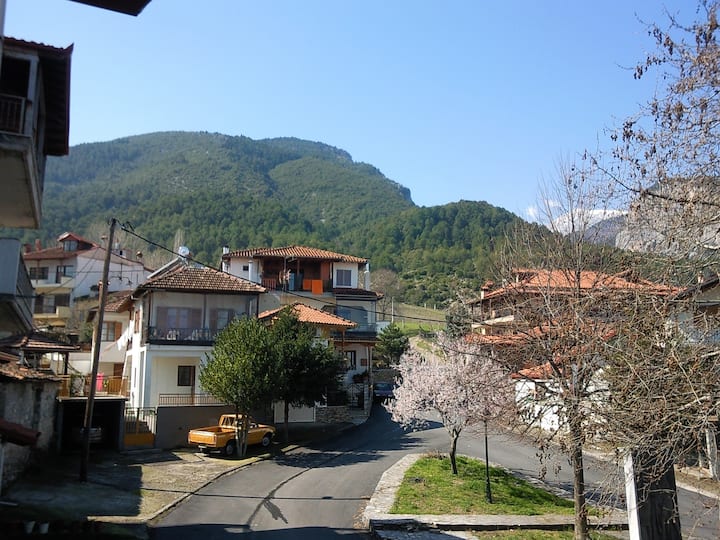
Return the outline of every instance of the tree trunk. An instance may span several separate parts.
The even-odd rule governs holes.
[[[289,442],[289,403],[286,399],[284,402],[284,442],[287,443]]]
[[[573,492],[575,519],[575,531],[574,538],[577,540],[589,540],[587,510],[585,490],[582,435],[582,428],[576,413],[570,421],[570,426],[572,441],[571,457],[571,462],[573,470]]]
[[[242,430],[241,451],[241,455],[243,458],[246,454],[247,448],[247,438],[249,423],[249,417],[247,413],[243,413]]]
[[[235,428],[235,453],[236,457],[241,457],[242,431],[242,427],[239,421],[241,412],[240,414],[239,408],[235,407],[235,423],[234,421]]]
[[[459,436],[459,434],[452,433],[451,437],[450,456],[451,467],[453,476],[458,474],[456,458],[457,443]]]

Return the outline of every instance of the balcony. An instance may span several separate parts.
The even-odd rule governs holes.
[[[34,292],[26,269],[21,256],[20,240],[0,237],[0,251],[3,255],[0,259],[0,333],[14,334],[27,333],[32,327],[32,303]]]
[[[2,86],[5,92],[0,94],[0,168],[3,172],[1,182],[4,197],[0,202],[0,227],[40,228],[46,155],[64,155],[68,154],[70,60],[73,48],[61,49],[42,44],[23,41],[5,37],[2,49]]]
[[[356,327],[345,330],[344,335],[345,339],[352,340],[376,340],[379,332],[388,325],[382,323],[379,325],[376,323],[358,323]],[[333,332],[332,337],[339,340],[342,336],[342,332]]]
[[[194,406],[217,405],[224,405],[224,403],[211,395],[205,394],[164,394],[159,394],[158,406]]]
[[[62,398],[77,397],[85,397],[89,396],[90,390],[90,383],[92,379],[92,375],[63,375],[57,377],[61,379],[61,385],[58,397]],[[98,374],[97,379],[96,392],[96,396],[128,397],[128,389],[128,379],[121,377],[108,377]]]
[[[321,295],[325,292],[330,292],[332,289],[332,280],[312,279],[295,280],[295,274],[291,274],[287,281],[282,281],[277,278],[262,278],[261,285],[269,290],[274,290],[300,292],[310,293],[314,295]]]
[[[217,335],[220,330],[215,330],[208,328],[174,328],[154,327],[148,327],[148,337],[147,341],[154,344],[179,345],[190,345],[205,346],[213,344]]]

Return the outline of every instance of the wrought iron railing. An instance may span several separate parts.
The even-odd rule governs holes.
[[[156,410],[153,408],[125,408],[125,434],[155,433],[156,423]]]
[[[213,342],[220,331],[208,328],[177,328],[155,327],[148,327],[148,340],[196,342]]]
[[[210,405],[221,405],[225,403],[212,396],[207,394],[163,394],[159,394],[158,405],[161,406],[187,406]]]

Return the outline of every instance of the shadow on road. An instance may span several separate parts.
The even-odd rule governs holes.
[[[254,540],[311,540],[336,539],[340,538],[347,539],[361,539],[366,540],[371,537],[367,531],[352,529],[335,529],[324,527],[304,527],[261,531],[253,530],[246,524],[198,524],[192,525],[165,527],[153,529],[152,536],[154,540],[170,539],[175,540],[203,538],[203,540],[224,539],[237,535],[246,535]]]
[[[393,451],[406,451],[424,447],[424,443],[420,437],[413,436],[413,433],[442,427],[440,423],[431,421],[416,430],[406,429],[391,420],[390,415],[382,406],[375,404],[369,418],[365,423],[353,427],[330,439],[309,442],[300,449],[289,453],[277,455],[274,459],[279,464],[302,468],[335,467],[353,463],[374,461]]]

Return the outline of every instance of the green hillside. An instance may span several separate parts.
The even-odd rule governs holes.
[[[392,295],[418,305],[425,303],[441,306],[452,300],[458,287],[475,287],[487,277],[495,243],[517,216],[483,202],[462,201],[438,207],[420,208],[413,203],[408,189],[387,178],[372,165],[354,162],[347,152],[325,144],[291,138],[253,140],[249,138],[206,133],[166,132],[129,137],[107,142],[73,146],[68,157],[48,159],[46,175],[42,229],[11,231],[27,243],[39,238],[47,246],[63,231],[73,231],[97,242],[111,216],[131,225],[136,233],[154,243],[150,246],[127,234],[122,239],[128,250],[144,250],[147,261],[165,261],[172,255],[157,246],[173,247],[179,241],[190,247],[197,260],[217,266],[223,244],[235,248],[304,244],[371,258],[373,272],[386,268],[396,278]]]

